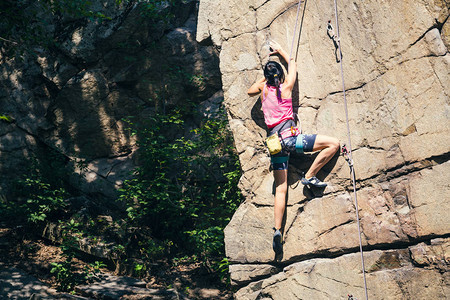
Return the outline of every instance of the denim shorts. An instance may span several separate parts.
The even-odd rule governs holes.
[[[282,145],[282,150],[281,152],[271,156],[271,161],[273,170],[284,170],[288,168],[288,162],[290,153],[297,153],[312,152],[317,134],[301,134],[297,136],[293,136],[283,139],[281,143]],[[298,141],[297,143],[297,139],[301,139]]]

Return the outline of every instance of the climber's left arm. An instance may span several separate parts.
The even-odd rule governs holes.
[[[249,88],[247,92],[249,96],[255,96],[261,93],[262,90],[264,86],[266,80],[263,76],[262,78],[258,80]]]

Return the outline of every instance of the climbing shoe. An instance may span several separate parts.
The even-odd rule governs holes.
[[[304,178],[301,179],[301,183],[305,185],[311,185],[317,187],[323,188],[327,186],[327,183],[325,183],[321,181],[317,178],[314,176],[308,179]]]
[[[273,249],[276,254],[280,254],[282,251],[282,236],[281,232],[277,229],[274,228],[275,232],[273,238]]]

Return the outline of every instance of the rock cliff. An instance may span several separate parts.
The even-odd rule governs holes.
[[[168,22],[157,23],[144,13],[140,1],[124,1],[120,6],[118,1],[93,2],[91,9],[104,12],[110,19],[102,22],[98,20],[88,22],[82,18],[39,12],[43,24],[49,24],[41,30],[58,42],[50,47],[37,46],[26,50],[20,58],[7,55],[0,44],[0,114],[7,118],[0,121],[0,171],[4,174],[0,183],[0,199],[14,200],[13,182],[28,172],[31,157],[50,157],[51,152],[63,156],[72,169],[84,177],[64,178],[83,194],[108,201],[116,197],[118,189],[136,165],[136,139],[130,135],[124,118],[130,116],[144,118],[157,110],[171,109],[190,99],[210,108],[222,98],[220,74],[218,70],[218,53],[212,45],[201,46],[195,41],[197,6],[196,1],[187,1],[174,12],[175,17]],[[30,6],[28,10],[43,8]],[[160,15],[169,14],[161,10]]]
[[[408,1],[338,1],[338,13],[347,101],[356,176],[369,299],[445,299],[450,293],[448,276],[450,219],[449,176],[450,124],[449,120],[450,68],[449,2],[440,0]],[[344,299],[350,293],[361,300],[364,296],[355,209],[348,165],[342,157],[335,157],[318,176],[330,183],[324,192],[318,195],[299,184],[300,173],[308,168],[314,154],[291,157],[287,208],[284,229],[284,254],[281,262],[275,262],[271,244],[273,220],[273,181],[268,154],[263,143],[266,133],[262,115],[260,99],[247,97],[246,90],[262,73],[262,67],[269,59],[268,40],[273,39],[289,50],[293,36],[297,7],[295,0],[269,0],[227,1],[201,0],[197,32],[198,42],[211,42],[220,48],[220,64],[226,108],[243,170],[240,187],[246,198],[225,230],[226,254],[232,264],[230,268],[232,282],[239,287],[236,299]],[[298,78],[293,100],[305,133],[319,133],[338,137],[344,143],[348,142],[341,80],[335,45],[327,34],[327,22],[335,18],[333,0],[306,1],[301,4],[299,29],[295,38]]]

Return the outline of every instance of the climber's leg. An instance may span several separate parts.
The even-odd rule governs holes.
[[[274,170],[275,186],[276,186],[275,191],[275,200],[274,209],[275,227],[277,229],[281,229],[283,217],[284,215],[286,203],[287,185],[287,169],[282,170]]]
[[[277,256],[282,252],[282,237],[281,230],[283,218],[285,210],[286,203],[287,185],[287,168],[282,170],[274,170],[275,186],[276,184],[275,191],[275,201],[274,208],[275,230],[273,238],[273,249]]]
[[[282,236],[281,229],[286,205],[287,185],[288,164],[289,158],[289,153],[283,150],[279,153],[271,156],[271,163],[274,174],[275,186],[275,197],[274,208],[275,230],[273,238],[273,249],[276,255],[282,254]]]
[[[317,156],[309,169],[305,175],[305,178],[308,179],[316,176],[319,171],[335,154],[339,150],[340,144],[337,138],[321,135],[317,135],[314,144],[312,151],[317,151],[322,150]]]

